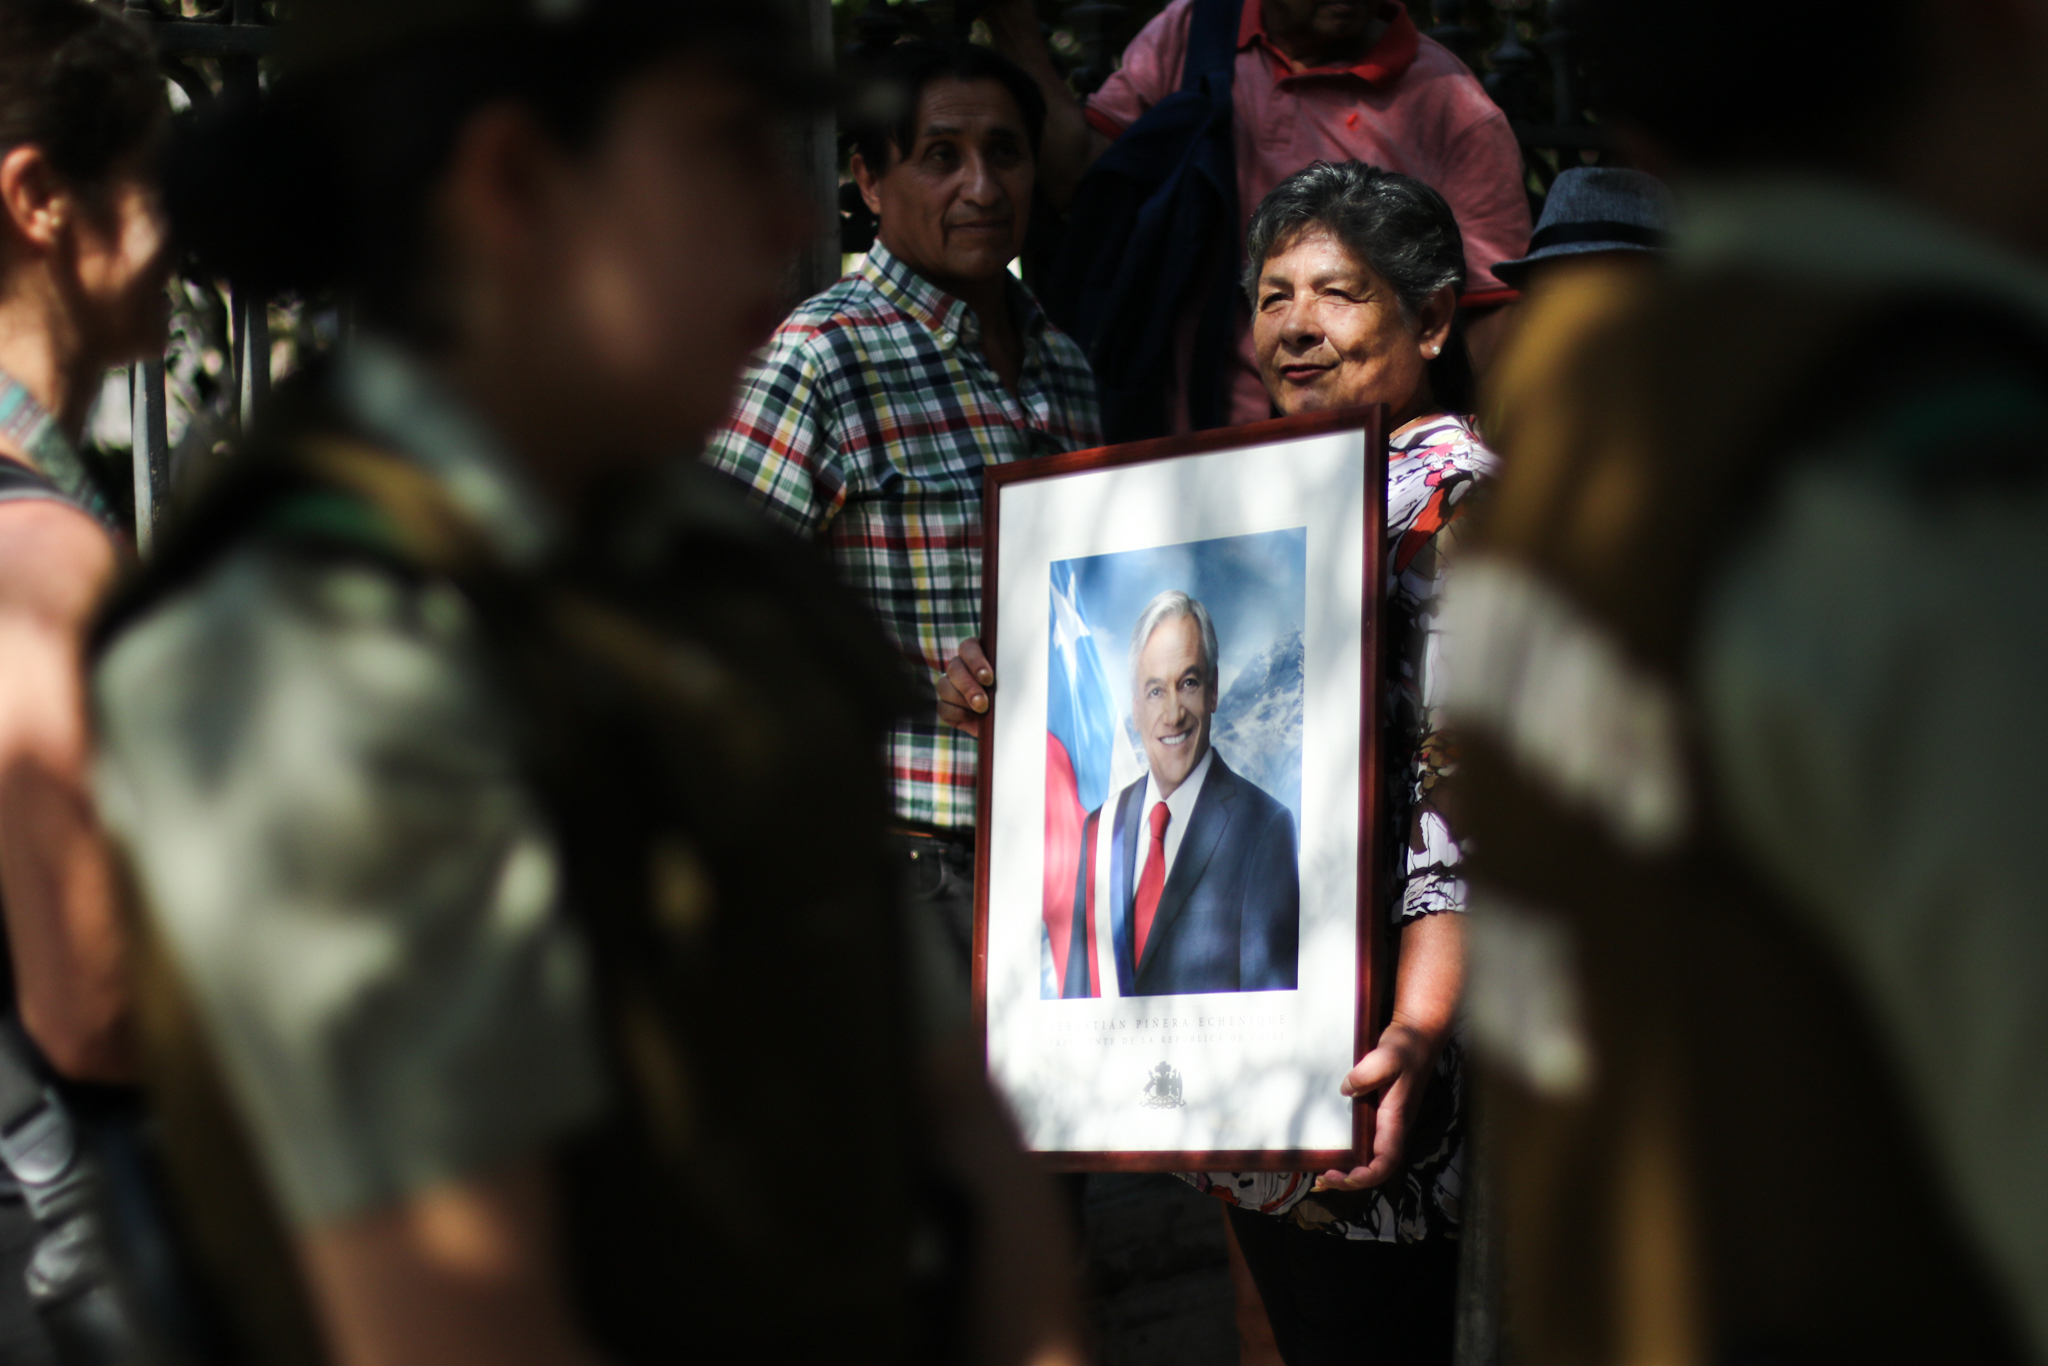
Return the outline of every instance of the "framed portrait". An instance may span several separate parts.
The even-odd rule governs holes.
[[[981,734],[974,1003],[992,1077],[1014,1108],[1029,1148],[1061,1170],[1303,1170],[1348,1165],[1370,1146],[1370,1110],[1339,1095],[1340,1080],[1375,1040],[1385,991],[1380,694],[1385,524],[1384,411],[1374,406],[990,467],[986,474],[983,640],[1000,675]]]

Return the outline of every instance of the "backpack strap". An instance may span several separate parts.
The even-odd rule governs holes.
[[[91,493],[89,486],[83,486],[84,493],[75,493],[37,469],[8,456],[0,455],[0,505],[15,502],[52,502],[64,505],[91,517],[102,529],[117,540],[125,542],[125,534],[107,511],[103,499],[84,496]]]
[[[8,457],[0,456],[0,503],[15,501],[42,501],[71,502],[56,485],[38,472]]]
[[[1228,90],[1232,82],[1243,8],[1247,0],[1195,0],[1190,23],[1189,41],[1183,68],[1182,91],[1201,91],[1205,78],[1213,78],[1221,83],[1218,89]]]
[[[0,369],[0,430],[15,449],[25,452],[33,467],[27,471],[37,489],[23,483],[18,473],[7,476],[16,496],[67,502],[93,518],[118,541],[126,536],[100,485],[62,429],[18,380]],[[0,467],[10,462],[0,457]]]

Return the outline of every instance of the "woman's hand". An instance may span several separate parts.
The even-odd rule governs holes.
[[[1347,1075],[1340,1088],[1345,1096],[1364,1097],[1378,1091],[1371,1161],[1346,1174],[1332,1169],[1317,1179],[1316,1190],[1357,1190],[1377,1186],[1392,1176],[1402,1163],[1410,1117],[1418,1112],[1444,1041],[1396,1019],[1385,1028],[1376,1047]]]
[[[1393,1013],[1376,1046],[1347,1075],[1340,1087],[1344,1095],[1357,1098],[1378,1093],[1372,1153],[1368,1162],[1348,1173],[1330,1170],[1319,1177],[1316,1189],[1353,1191],[1379,1185],[1391,1177],[1403,1163],[1408,1132],[1421,1104],[1452,1026],[1462,991],[1465,962],[1465,931],[1461,914],[1446,913],[1421,916],[1407,923],[1401,931]]]
[[[989,706],[988,694],[996,684],[994,671],[977,638],[969,638],[961,643],[937,684],[938,712],[942,721],[974,736],[980,736],[981,721]]]

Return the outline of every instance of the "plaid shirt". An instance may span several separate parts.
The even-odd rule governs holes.
[[[1026,351],[1017,394],[1005,389],[980,351],[980,320],[965,304],[922,279],[877,242],[864,267],[803,304],[785,321],[745,376],[734,413],[706,451],[706,461],[740,480],[766,509],[803,536],[823,539],[844,577],[859,589],[915,670],[924,705],[891,733],[890,754],[899,817],[945,828],[971,827],[975,812],[976,742],[937,720],[935,682],[959,642],[980,632],[983,466],[1099,445],[1102,439],[1093,377],[1079,347],[1049,324],[1029,292],[1014,282],[1009,297],[1022,325]]]

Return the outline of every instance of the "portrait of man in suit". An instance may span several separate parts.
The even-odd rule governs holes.
[[[1203,603],[1176,589],[1153,596],[1138,618],[1131,639],[1132,717],[1148,768],[1088,818],[1087,852],[1076,880],[1073,932],[1062,996],[1167,995],[1296,989],[1298,976],[1299,880],[1296,828],[1289,808],[1229,767],[1210,742],[1219,696],[1219,652],[1214,623]],[[1115,972],[1113,988],[1100,979]]]

